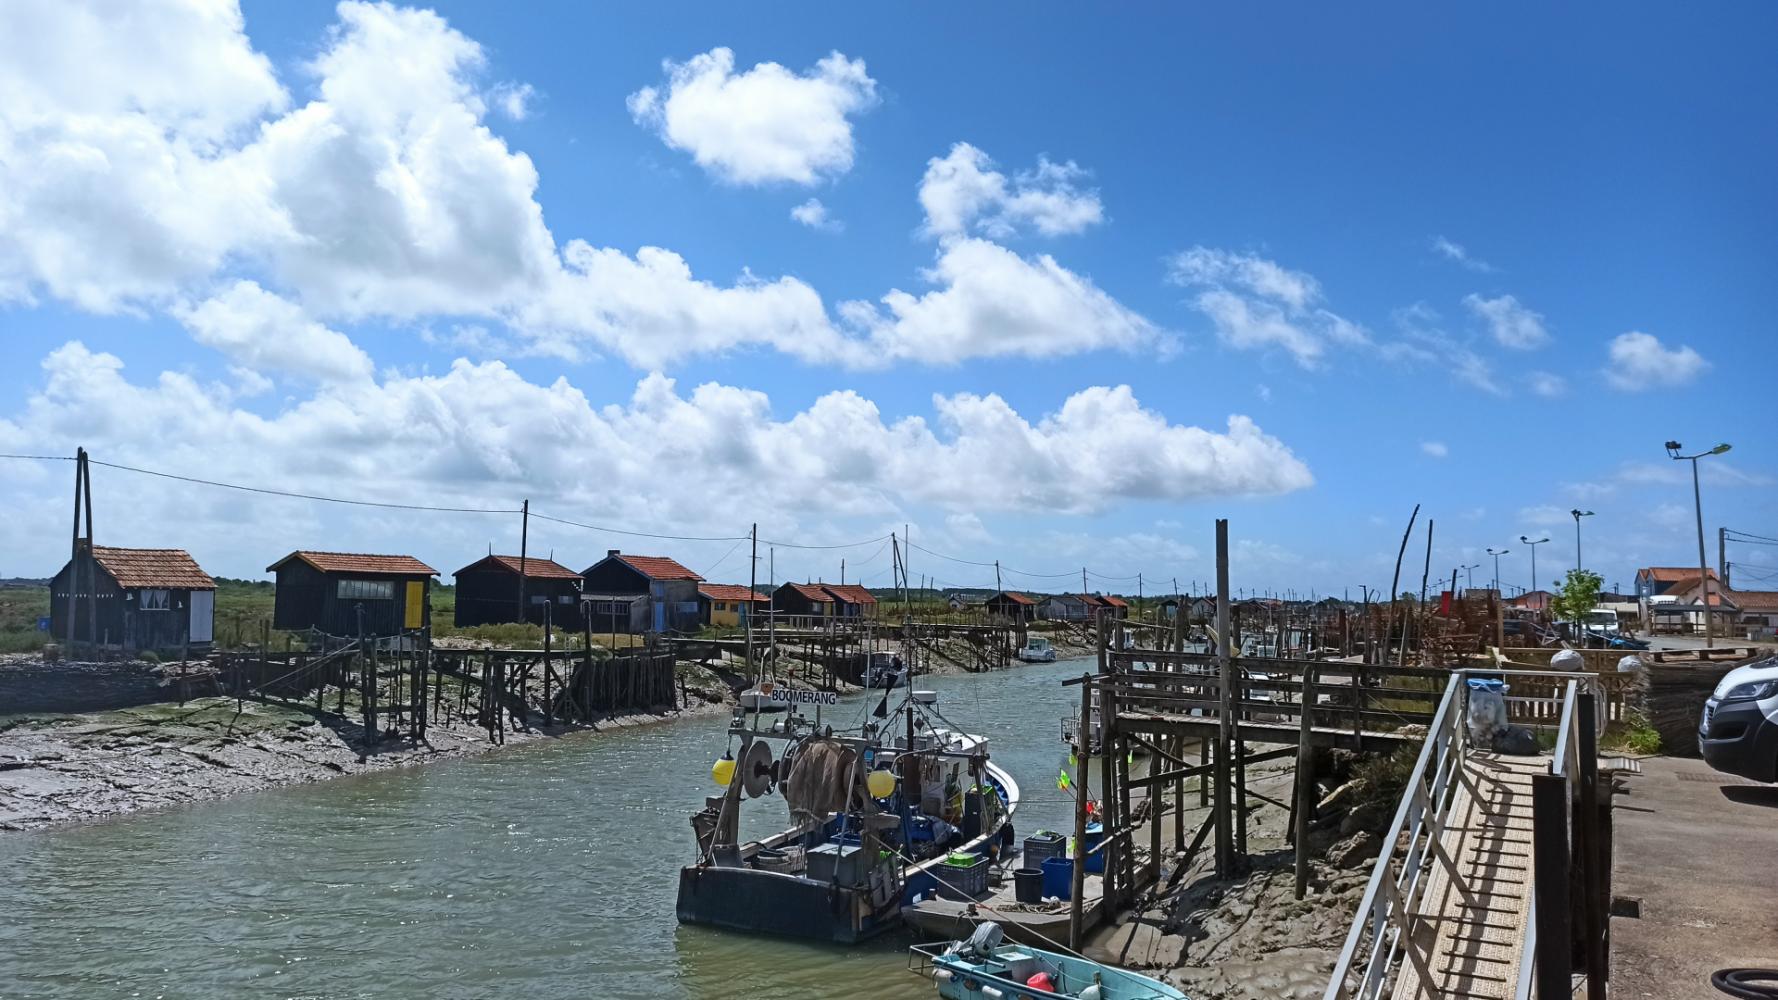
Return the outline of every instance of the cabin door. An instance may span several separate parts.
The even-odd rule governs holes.
[[[190,593],[189,608],[189,641],[193,643],[209,642],[213,639],[214,590],[194,590]]]

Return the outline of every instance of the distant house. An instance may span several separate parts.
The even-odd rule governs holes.
[[[1687,580],[1695,580],[1700,576],[1696,567],[1646,567],[1637,570],[1635,581],[1636,598],[1644,598],[1666,595],[1672,591],[1675,585]],[[1706,569],[1707,575],[1713,582],[1717,579],[1715,569]]]
[[[1546,611],[1554,595],[1550,592],[1541,589],[1527,592],[1510,599],[1507,604],[1513,607],[1535,611]]]
[[[699,586],[698,593],[702,621],[707,625],[719,627],[745,627],[752,616],[766,612],[770,597],[746,586],[704,583]]]
[[[1099,602],[1100,606],[1109,609],[1111,619],[1128,619],[1131,606],[1127,601],[1114,595],[1095,595],[1095,599]]]
[[[1038,602],[1024,593],[1005,591],[1000,591],[987,599],[982,607],[989,616],[1017,622],[1029,621],[1035,618],[1038,612]]]
[[[65,640],[69,632],[69,595],[74,594],[74,641],[93,641],[129,652],[207,650],[213,639],[215,583],[183,549],[141,549],[93,546],[61,569],[51,581],[51,635]]]
[[[1207,623],[1214,621],[1216,615],[1217,603],[1215,598],[1206,596],[1193,598],[1190,605],[1190,617],[1192,621]]]
[[[491,554],[453,573],[456,585],[455,626],[462,627],[523,621],[543,625],[546,605],[553,625],[573,630],[581,629],[581,575],[550,559]],[[520,584],[521,564],[525,582],[523,615],[520,606]]]
[[[1740,609],[1739,625],[1758,630],[1768,630],[1778,629],[1778,591],[1750,591],[1732,590],[1729,596]]]
[[[771,600],[773,611],[780,616],[823,618],[831,617],[835,611],[836,596],[821,585],[790,583],[786,582],[773,592]]]
[[[583,571],[583,596],[593,632],[693,632],[702,626],[698,589],[702,577],[669,557],[632,555],[609,549],[607,557]]]
[[[833,595],[835,616],[846,619],[869,619],[875,617],[878,601],[865,586],[855,584],[849,585],[839,585],[822,585],[822,589]]]
[[[1709,577],[1707,601],[1697,571],[1693,570],[1690,576],[1670,582],[1658,601],[1650,600],[1650,614],[1657,626],[1702,632],[1704,619],[1703,609],[1707,604],[1713,625],[1720,629],[1734,624],[1743,614],[1741,594],[1724,590],[1713,571]]]
[[[1089,595],[1064,594],[1050,597],[1040,606],[1043,617],[1049,620],[1079,622],[1093,622],[1097,609],[1102,606],[1097,599]]]
[[[430,584],[437,571],[412,556],[400,555],[360,554],[298,550],[266,568],[276,576],[273,628],[288,630],[314,629],[329,635],[347,637],[385,637],[424,627],[429,622]]]

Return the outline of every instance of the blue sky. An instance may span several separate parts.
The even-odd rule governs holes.
[[[105,24],[64,3],[11,10],[0,57],[0,150],[23,150],[0,175],[0,268],[0,451],[94,454],[148,468],[356,498],[507,505],[524,496],[561,517],[675,534],[732,535],[757,518],[772,537],[822,545],[876,537],[905,522],[925,549],[1045,573],[1091,566],[1096,590],[1209,577],[1213,517],[1232,518],[1238,587],[1331,591],[1384,584],[1413,504],[1435,520],[1433,576],[1504,545],[1503,579],[1529,585],[1519,534],[1547,535],[1538,581],[1573,559],[1571,507],[1588,508],[1586,560],[1626,587],[1636,566],[1696,560],[1688,481],[1660,444],[1735,445],[1707,463],[1706,524],[1778,536],[1771,355],[1778,239],[1775,10],[1724,4],[1707,21],[1657,7],[1319,10],[1027,10],[1016,24],[992,9],[894,11],[790,5],[758,10],[437,4],[430,19],[407,8],[245,3],[241,24],[168,14],[145,26]],[[214,572],[246,576],[295,546],[414,552],[448,572],[488,546],[513,548],[512,518],[391,515],[230,495],[100,470],[102,543],[187,546]],[[48,573],[61,557],[67,469],[8,463],[0,573]],[[676,553],[719,578],[745,578],[731,543],[645,542],[552,525],[541,537],[577,566],[611,546]],[[837,577],[841,556],[886,582],[889,558],[875,542],[850,550],[785,550],[780,575]],[[948,193],[964,223],[937,225],[931,161],[947,158],[1002,197]],[[992,571],[915,552],[912,569],[951,584],[992,583]],[[631,266],[647,246],[675,253],[701,290]],[[140,160],[115,144],[127,128],[167,148]],[[676,387],[645,406],[631,397],[657,371]],[[1747,547],[1729,557],[1770,574],[1774,550]],[[911,320],[881,300],[899,288],[925,307]],[[816,229],[790,217],[813,197],[830,222]],[[572,240],[604,256],[590,271],[573,262]],[[482,377],[442,383],[459,357]]]

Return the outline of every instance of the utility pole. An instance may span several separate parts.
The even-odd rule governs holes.
[[[518,595],[519,611],[519,623],[528,622],[527,590],[528,519],[528,498],[523,501],[521,511],[522,516]]]
[[[1732,591],[1729,573],[1729,565],[1726,559],[1726,527],[1719,527],[1719,574],[1722,588],[1726,591]]]
[[[1083,565],[1082,572],[1082,589],[1081,593],[1083,597],[1087,596],[1088,592],[1087,571]]]
[[[1214,764],[1214,797],[1215,869],[1218,877],[1228,877],[1234,872],[1235,863],[1229,782],[1232,769],[1228,757],[1232,741],[1233,668],[1230,629],[1228,523],[1225,518],[1215,521],[1217,606],[1216,619],[1219,701],[1217,743]]]
[[[1001,580],[1001,573],[999,560],[995,560],[996,586],[997,592],[1002,591],[1003,587]]]
[[[846,572],[846,560],[842,557],[840,565],[840,570],[839,585],[844,586],[845,584]]]
[[[757,522],[753,522],[750,529],[750,546],[751,550],[750,561],[749,596],[744,608],[746,631],[746,662],[749,676],[754,676],[753,620],[756,607],[757,557]]]

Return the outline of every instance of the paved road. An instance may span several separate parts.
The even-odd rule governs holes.
[[[1778,786],[1760,785],[1717,773],[1698,760],[1663,757],[1644,760],[1644,774],[1627,776],[1615,806],[1614,896],[1641,898],[1640,918],[1613,918],[1611,995],[1616,998],[1695,1000],[1719,995],[1709,986],[1709,974],[1724,967],[1778,967]]]

